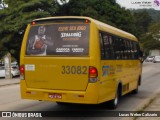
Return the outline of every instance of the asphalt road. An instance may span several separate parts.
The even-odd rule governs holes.
[[[63,113],[70,111],[78,111],[76,110],[84,111],[85,115],[87,111],[89,115],[89,117],[78,117],[76,119],[81,119],[86,120],[84,119],[101,120],[106,120],[106,116],[107,116],[111,113],[108,113],[109,109],[105,109],[100,106],[94,105],[74,105],[60,106],[53,102],[39,101],[28,100],[24,100],[20,98],[20,89],[19,85],[12,85],[8,86],[0,87],[0,111],[53,111],[53,113],[56,111],[62,111],[62,116],[63,116]],[[122,98],[118,107],[115,111],[134,111],[141,108],[142,107],[155,95],[160,91],[159,87],[160,83],[160,72],[159,67],[160,69],[160,63],[145,63],[147,62],[143,63],[143,71],[142,84],[139,89],[139,93],[135,95],[133,94],[129,94],[123,97]],[[72,119],[74,120],[76,118],[71,117],[55,117],[54,120],[68,120]],[[122,117],[109,117],[111,118],[107,118],[107,120],[114,120],[125,119]],[[80,116],[84,113],[83,112],[77,113]],[[1,119],[7,119],[5,118],[0,118]],[[99,115],[100,111],[102,113]]]

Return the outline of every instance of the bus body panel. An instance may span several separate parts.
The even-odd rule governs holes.
[[[88,66],[90,62],[88,57],[86,58],[67,58],[62,57],[58,58],[52,57],[25,57],[25,61],[24,59],[25,65],[25,78],[27,86],[27,87],[31,88],[46,89],[50,89],[55,90],[53,89],[62,90],[78,90],[85,91],[87,87],[88,83]],[[28,67],[33,66],[34,66],[34,70],[26,70],[28,65]]]
[[[137,82],[138,82],[141,71],[141,66],[142,68],[140,61],[134,60],[133,61],[127,60],[129,61],[123,60],[115,60],[114,62],[111,60],[102,60],[101,63],[101,72],[99,88],[99,99],[100,103],[106,101],[110,100],[112,97],[112,100],[115,96],[117,88],[119,83],[122,83],[122,95],[124,95],[135,89],[137,86]]]

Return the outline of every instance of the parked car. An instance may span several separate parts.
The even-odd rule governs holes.
[[[148,56],[145,60],[145,62],[152,62],[154,57],[155,56]]]
[[[19,68],[15,66],[11,66],[11,77],[19,76],[20,74]],[[5,77],[5,68],[6,67],[2,66],[0,68],[0,77]]]
[[[155,56],[153,59],[153,63],[160,62],[160,56]]]

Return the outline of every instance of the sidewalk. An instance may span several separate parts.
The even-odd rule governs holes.
[[[159,115],[160,115],[160,92],[154,97],[156,98],[151,99],[150,103],[147,105],[146,106],[144,109],[144,110],[141,111],[147,112],[148,110],[148,113],[153,111],[154,112]],[[133,120],[160,120],[160,117],[138,117]]]
[[[19,84],[20,82],[20,78],[18,77],[10,79],[0,78],[0,87],[3,86],[15,84]]]

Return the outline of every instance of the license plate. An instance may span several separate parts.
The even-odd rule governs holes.
[[[62,99],[62,94],[58,94],[54,93],[55,94],[49,94],[48,97],[52,99]]]

